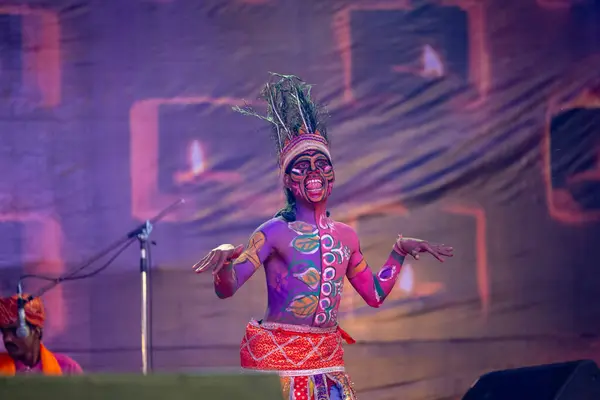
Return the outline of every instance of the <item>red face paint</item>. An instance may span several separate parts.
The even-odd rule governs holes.
[[[320,152],[316,151],[308,151],[299,155],[293,163],[289,173],[290,181],[290,188],[296,197],[310,203],[318,203],[324,201],[330,194],[335,180],[333,166],[327,156]]]

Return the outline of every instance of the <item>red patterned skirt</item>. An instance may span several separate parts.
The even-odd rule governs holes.
[[[241,364],[243,368],[262,371],[277,372],[280,376],[285,400],[330,400],[329,394],[332,387],[336,386],[343,400],[356,400],[356,396],[349,378],[345,371],[343,358],[344,352],[342,345],[342,339],[349,343],[355,343],[340,327],[320,328],[306,326],[282,324],[252,320],[247,326],[240,350]]]

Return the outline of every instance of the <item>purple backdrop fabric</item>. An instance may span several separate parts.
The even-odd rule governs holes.
[[[348,349],[348,367],[362,396],[370,399],[405,398],[446,398],[462,394],[480,373],[496,369],[575,358],[600,359],[597,257],[600,217],[600,6],[594,1],[545,0],[355,1],[231,0],[41,1],[0,4],[0,165],[4,173],[0,183],[0,278],[5,293],[13,291],[16,277],[23,272],[59,273],[67,270],[178,198],[186,198],[186,204],[155,227],[152,258],[153,362],[157,370],[234,367],[244,324],[252,316],[260,316],[265,308],[264,276],[259,273],[232,300],[217,300],[208,276],[194,276],[189,267],[209,250],[222,243],[244,243],[253,229],[276,212],[283,199],[269,130],[258,121],[232,113],[230,106],[254,100],[269,71],[298,75],[314,85],[313,94],[328,105],[336,181],[331,206],[332,217],[355,225],[371,265],[382,264],[397,233],[454,245],[456,257],[442,265],[430,260],[411,262],[402,273],[398,287],[381,310],[369,310],[351,290],[346,290],[341,323],[360,343]],[[92,280],[66,284],[44,296],[50,313],[47,339],[51,347],[70,353],[89,371],[136,371],[139,367],[139,275],[136,248],[132,247],[105,273]]]

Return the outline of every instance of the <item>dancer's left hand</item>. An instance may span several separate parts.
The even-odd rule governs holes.
[[[452,247],[441,244],[430,243],[424,240],[412,238],[406,238],[400,237],[397,242],[399,249],[412,256],[417,260],[419,259],[419,253],[428,253],[441,262],[444,262],[444,257],[453,257],[453,249]]]

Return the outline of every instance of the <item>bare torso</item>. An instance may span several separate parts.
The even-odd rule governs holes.
[[[375,275],[363,257],[357,235],[350,226],[334,221],[328,217],[323,204],[315,207],[297,207],[296,220],[289,222],[281,218],[273,218],[262,225],[254,232],[246,246],[223,245],[215,249],[197,264],[196,271],[200,272],[209,268],[217,268],[214,278],[216,294],[221,298],[231,297],[261,267],[265,268],[267,282],[268,304],[264,320],[280,323],[321,327],[335,327],[345,278],[370,307],[379,307],[393,289],[407,252],[414,254],[425,251],[432,251],[440,257],[426,242],[415,239],[397,239],[392,247],[389,257]],[[445,253],[451,255],[450,247]]]
[[[282,220],[271,220],[264,229],[264,233],[271,242],[273,247],[270,254],[263,263],[267,279],[268,304],[265,319],[269,321],[290,324],[299,324],[326,327],[335,325],[343,287],[344,279],[352,252],[352,239],[353,231],[346,225],[338,223],[323,215],[318,222],[314,219],[286,222]]]

